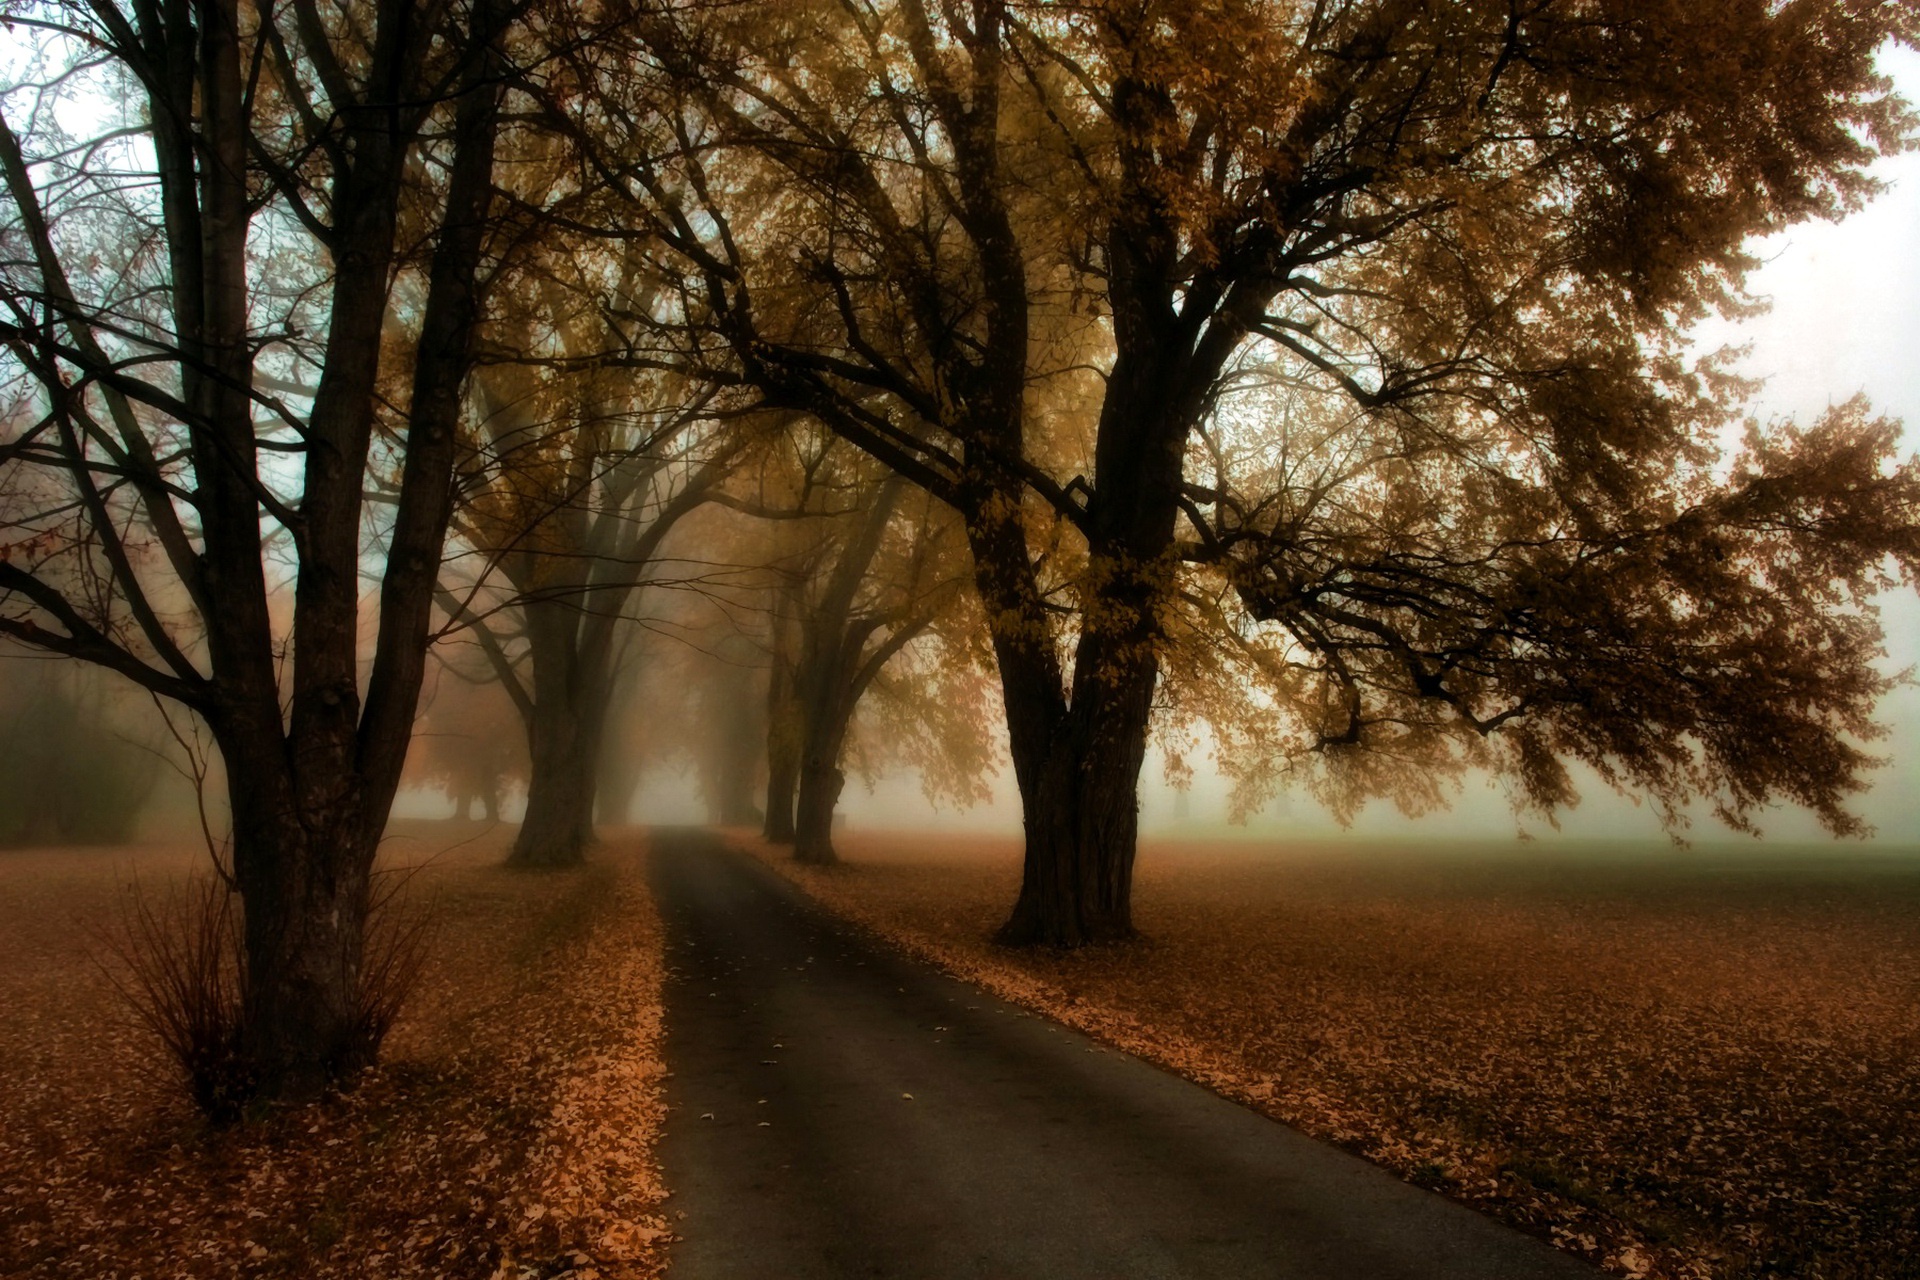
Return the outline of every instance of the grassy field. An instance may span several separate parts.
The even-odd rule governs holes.
[[[131,884],[151,896],[204,862],[204,852],[161,847],[0,852],[0,1274],[12,1277],[399,1277],[644,1276],[658,1273],[664,1225],[655,1214],[663,1192],[649,1152],[659,1121],[661,939],[642,876],[640,838],[614,836],[585,871],[520,875],[498,866],[511,830],[424,822],[395,828],[382,858],[389,865],[423,865],[407,890],[434,920],[422,982],[388,1042],[384,1063],[346,1095],[213,1131],[200,1121],[114,992],[110,934],[121,922]]]
[[[987,942],[1018,888],[1016,842],[859,831],[840,838],[848,866],[824,872],[779,865],[828,904],[953,970],[1171,1068],[1627,1275],[1670,1277],[1920,1277],[1920,858],[1746,846],[1742,851],[1564,845],[1146,843],[1135,890],[1140,942],[1068,955],[1004,952]],[[742,836],[739,842],[778,863],[778,854]]]

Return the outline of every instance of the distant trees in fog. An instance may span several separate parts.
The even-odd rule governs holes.
[[[167,770],[163,752],[169,745],[150,705],[117,681],[77,665],[17,658],[0,662],[0,846],[117,843],[130,838]]]

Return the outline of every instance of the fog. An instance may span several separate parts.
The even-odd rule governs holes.
[[[1805,225],[1766,244],[1751,288],[1772,302],[1770,313],[1744,321],[1703,325],[1697,346],[1750,345],[1741,372],[1766,380],[1754,411],[1806,420],[1858,392],[1907,424],[1906,441],[1920,442],[1920,307],[1920,155],[1907,154],[1879,168],[1891,189],[1840,225]],[[187,833],[196,830],[189,761],[148,699],[110,676],[56,660],[13,657],[0,663],[6,741],[0,745],[0,841],[53,843]],[[767,654],[752,644],[722,654],[723,635],[764,627],[746,591],[681,594],[659,588],[643,598],[646,628],[619,689],[603,773],[627,798],[601,805],[607,820],[681,824],[720,820],[716,779],[751,759],[751,786],[763,787]],[[1666,840],[1654,813],[1576,771],[1582,802],[1551,822],[1517,818],[1500,785],[1481,775],[1462,779],[1447,811],[1406,819],[1385,803],[1371,803],[1344,829],[1304,793],[1285,793],[1240,823],[1233,820],[1230,790],[1202,742],[1185,756],[1194,774],[1183,786],[1168,780],[1164,753],[1152,751],[1140,782],[1142,833],[1270,840],[1336,838]],[[524,808],[525,746],[512,706],[454,645],[428,680],[407,786],[395,808],[396,818],[442,818],[465,806],[483,816],[478,789],[465,798],[456,775],[477,770],[495,781],[501,820],[514,821]],[[847,827],[1018,833],[1022,818],[1001,747],[991,751],[984,797],[969,805],[929,800],[919,771],[886,760],[872,738],[885,728],[857,724],[878,764],[869,777],[852,768],[839,811]],[[1906,685],[1886,697],[1880,713],[1892,732],[1875,750],[1888,759],[1855,807],[1874,827],[1876,845],[1912,845],[1920,832],[1920,690]],[[1899,593],[1884,600],[1889,673],[1920,665],[1920,601]],[[1781,806],[1761,823],[1773,843],[1825,838],[1807,813]],[[1907,93],[1920,97],[1920,56],[1902,51],[1888,61]],[[1686,836],[1701,843],[1736,838],[1703,810]],[[730,724],[759,741],[723,742],[716,727]],[[206,798],[216,816],[223,802],[216,784]]]
[[[1806,224],[1759,246],[1766,263],[1749,282],[1771,311],[1745,321],[1711,321],[1696,332],[1697,350],[1745,345],[1739,371],[1765,381],[1753,412],[1808,421],[1831,405],[1863,393],[1879,413],[1903,418],[1910,447],[1920,438],[1920,156],[1909,153],[1879,164],[1887,191],[1840,224]],[[709,559],[692,592],[642,589],[644,625],[612,702],[603,779],[602,820],[669,823],[743,820],[737,796],[764,788],[767,680],[763,584],[715,583],[738,566]],[[183,715],[171,730],[146,698],[105,675],[62,662],[9,655],[0,664],[0,843],[108,840],[196,829],[191,757],[174,733],[193,726]],[[1183,755],[1193,775],[1176,783],[1159,748],[1152,749],[1139,786],[1142,832],[1278,839],[1332,836],[1558,840],[1667,838],[1655,813],[1577,769],[1580,804],[1550,820],[1519,818],[1496,780],[1473,774],[1460,781],[1446,811],[1409,819],[1374,801],[1344,829],[1307,795],[1293,790],[1236,821],[1229,789],[1202,739]],[[527,755],[515,713],[456,638],[427,682],[409,776],[394,812],[401,819],[484,813],[489,789],[499,819],[512,822],[523,810]],[[1014,834],[1022,819],[1001,743],[989,742],[967,766],[977,791],[970,801],[948,778],[930,790],[912,752],[895,752],[887,736],[900,728],[862,707],[838,819],[853,828],[929,828]],[[1920,690],[1908,684],[1888,695],[1880,710],[1891,733],[1873,749],[1887,759],[1853,807],[1873,825],[1878,845],[1909,845],[1920,833]],[[1889,674],[1920,666],[1920,601],[1899,593],[1883,601]],[[1823,838],[1809,814],[1780,806],[1761,820],[1775,842]],[[1920,54],[1896,49],[1884,64],[1908,97],[1920,99]],[[1700,806],[1687,837],[1709,842],[1733,836]],[[678,544],[692,563],[703,555],[697,538]],[[206,798],[217,819],[221,788],[210,786]],[[916,646],[928,662],[945,661],[939,650]]]

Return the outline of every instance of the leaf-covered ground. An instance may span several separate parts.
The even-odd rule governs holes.
[[[657,1208],[664,1194],[650,1152],[660,1119],[660,927],[645,888],[639,839],[615,838],[581,872],[518,874],[499,867],[508,832],[421,823],[389,838],[388,861],[427,864],[408,889],[435,917],[428,966],[379,1067],[348,1094],[211,1132],[192,1113],[127,1018],[99,961],[129,881],[155,887],[205,856],[181,849],[59,850],[0,853],[0,1273],[10,1277],[164,1278],[281,1277],[637,1277],[658,1275],[666,1232]]]
[[[839,837],[846,868],[800,869],[753,840],[740,839],[827,903],[938,964],[1594,1260],[1630,1277],[1920,1277],[1920,859],[1771,859],[1679,852],[1370,848],[1356,841],[1294,848],[1146,845],[1135,888],[1140,942],[1070,954],[1004,951],[988,942],[1018,888],[1018,846],[1010,842],[862,833]]]

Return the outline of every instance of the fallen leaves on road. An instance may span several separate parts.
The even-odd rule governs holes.
[[[1019,884],[1016,844],[856,833],[841,839],[848,868],[802,868],[755,841],[749,847],[829,905],[955,973],[1186,1076],[1627,1275],[1685,1280],[1802,1276],[1846,1280],[1920,1275],[1920,869],[1883,865],[1736,868],[1681,854],[1631,865],[1536,854],[1443,859],[1380,855],[1354,842],[1298,851],[1144,848],[1135,896],[1139,942],[1072,953],[1010,952],[989,943]]]

